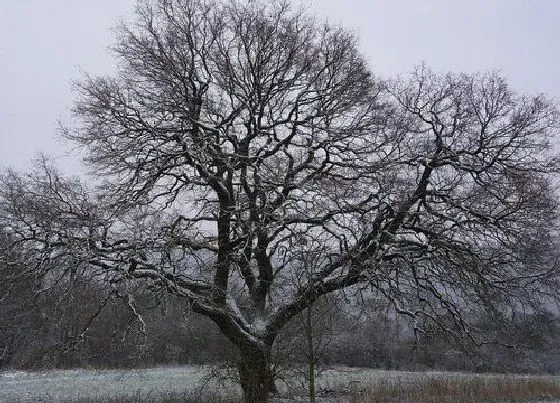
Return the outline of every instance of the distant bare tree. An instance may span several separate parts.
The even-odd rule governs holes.
[[[82,146],[99,183],[93,194],[77,181],[63,178],[44,162],[42,170],[27,176],[8,171],[2,178],[0,221],[20,259],[44,287],[80,272],[123,292],[128,285],[143,280],[153,292],[173,293],[188,300],[196,312],[210,317],[240,351],[239,377],[247,402],[265,402],[273,385],[269,354],[279,330],[324,294],[366,283],[418,325],[429,319],[458,334],[477,337],[462,315],[471,306],[501,301],[500,306],[518,306],[532,301],[537,308],[542,296],[557,297],[558,270],[533,256],[529,259],[520,252],[544,231],[551,231],[557,223],[557,208],[550,182],[559,165],[551,155],[550,141],[557,141],[558,110],[541,95],[533,98],[516,95],[499,75],[436,74],[422,66],[406,80],[385,83],[374,78],[357,49],[355,37],[341,28],[319,24],[285,2],[264,3],[209,0],[156,0],[139,2],[136,23],[122,26],[114,51],[120,66],[115,77],[87,78],[77,85],[79,96],[74,111],[82,124],[64,134]],[[318,269],[306,281],[301,281],[301,250],[307,250]],[[453,317],[452,325],[437,319]]]
[[[276,365],[276,370],[279,379],[283,379],[288,386],[297,385],[307,388],[310,403],[316,402],[316,378],[324,368],[320,366],[324,354],[332,340],[333,334],[332,328],[335,316],[340,313],[339,295],[330,294],[315,299],[285,327],[276,337],[276,344],[273,350],[273,359]],[[321,269],[322,265],[316,265],[315,256],[306,246],[301,245],[292,247],[292,253],[297,254],[295,248],[300,248],[299,253],[297,271],[291,280],[299,283],[298,288],[304,288],[313,278],[317,270]]]

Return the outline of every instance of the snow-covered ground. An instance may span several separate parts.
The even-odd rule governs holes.
[[[130,395],[156,399],[160,395],[171,392],[195,391],[201,386],[200,382],[205,372],[204,367],[194,366],[181,366],[150,369],[132,370],[68,370],[37,372],[0,372],[0,402],[51,402],[70,401],[88,397],[106,397]]]
[[[209,368],[198,366],[182,366],[135,370],[67,370],[36,372],[0,372],[0,402],[70,402],[81,398],[131,396],[143,397],[147,400],[156,402],[158,397],[170,393],[200,393]],[[352,369],[339,368],[324,371],[318,379],[318,390],[324,397],[318,401],[329,401],[328,397],[330,393],[342,394],[355,392],[380,382],[397,382],[402,385],[415,380],[433,377],[460,378],[479,376],[486,377],[499,377],[503,375],[479,375],[456,373],[426,372],[419,373],[362,369]],[[233,385],[220,385],[216,383],[207,385],[202,392],[210,390],[225,396],[239,394],[239,389]],[[282,394],[291,395],[297,387],[297,381],[290,386],[279,384]],[[548,378],[560,383],[560,377],[546,377]]]

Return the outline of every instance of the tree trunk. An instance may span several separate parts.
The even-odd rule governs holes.
[[[308,369],[309,393],[309,403],[316,403],[315,394],[315,362],[316,358],[314,340],[312,314],[312,304],[309,305],[306,311],[306,327],[307,347]]]
[[[245,403],[264,403],[268,402],[269,393],[274,393],[277,391],[270,365],[270,349],[264,348],[247,347],[240,349],[241,355],[238,363],[239,379],[244,395]]]

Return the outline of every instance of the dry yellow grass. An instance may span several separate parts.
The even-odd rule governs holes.
[[[435,378],[416,379],[411,381],[382,381],[372,387],[359,391],[355,391],[351,399],[352,403],[448,403],[519,402],[552,401],[560,398],[560,384],[552,379],[544,377],[496,376],[480,376],[451,378],[442,376]]]

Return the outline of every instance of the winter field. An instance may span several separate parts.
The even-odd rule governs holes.
[[[240,397],[240,391],[234,384],[208,377],[209,368],[197,366],[183,366],[136,370],[63,370],[39,372],[0,372],[0,402],[45,402],[86,403],[101,402],[115,403],[180,402],[238,402]],[[491,401],[516,402],[541,401],[560,402],[560,376],[519,376],[430,372],[407,372],[338,368],[324,371],[318,378],[318,402],[478,402]],[[272,402],[306,402],[304,388],[298,378],[279,382],[280,397],[273,398]]]

